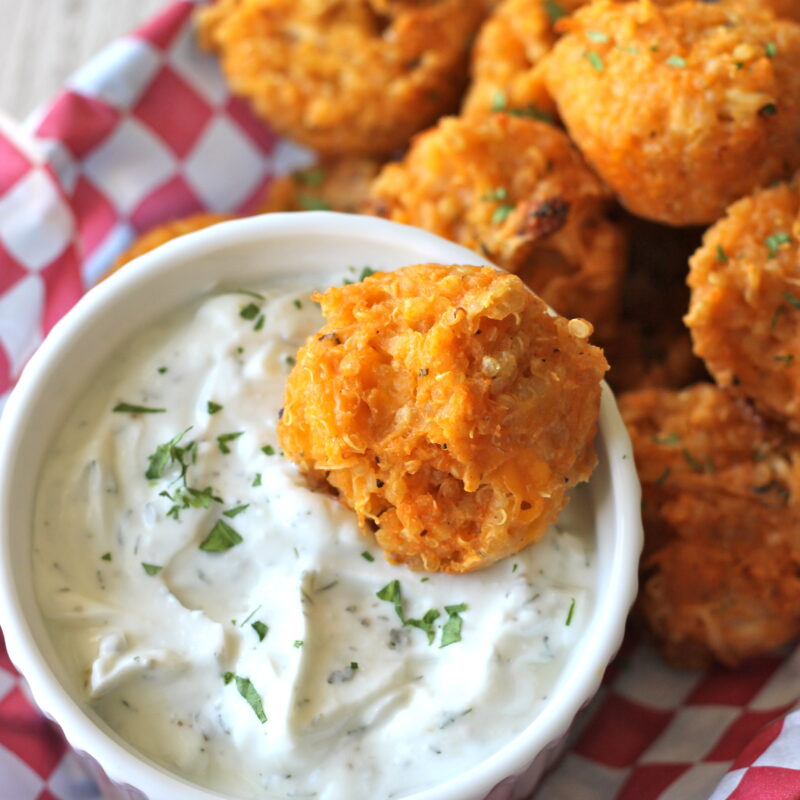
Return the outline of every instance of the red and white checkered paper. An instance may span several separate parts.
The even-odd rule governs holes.
[[[197,51],[191,26],[192,1],[173,2],[156,20],[110,46],[74,76],[62,94],[22,129],[0,116],[0,407],[27,359],[58,318],[108,269],[114,257],[138,234],[156,224],[201,210],[246,211],[256,203],[273,175],[307,164],[308,153],[270,133],[226,88],[213,59]],[[535,800],[795,800],[800,797],[800,712],[789,713],[800,697],[800,651],[760,660],[739,671],[678,672],[665,666],[647,645],[629,639],[607,675],[598,697],[579,717],[562,760],[535,792]],[[57,731],[28,702],[21,681],[7,657],[0,638],[0,800],[88,800],[101,797],[98,789]]]

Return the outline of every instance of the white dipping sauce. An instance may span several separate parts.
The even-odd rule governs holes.
[[[193,782],[242,798],[305,797],[377,800],[417,791],[462,773],[504,745],[528,725],[551,690],[591,611],[594,545],[583,491],[542,541],[484,571],[460,576],[418,573],[386,563],[379,549],[358,529],[354,514],[332,497],[309,491],[296,467],[281,455],[275,430],[285,381],[297,349],[323,321],[307,292],[266,291],[264,301],[242,293],[221,294],[175,314],[138,335],[102,369],[63,426],[47,458],[36,506],[34,560],[37,596],[74,691],[134,748]],[[375,594],[397,579],[406,618],[420,619],[435,608],[432,645],[424,629],[402,624],[393,604]],[[151,462],[152,454],[183,431],[178,457]],[[167,410],[163,413],[112,413],[118,402]],[[189,490],[195,506],[171,512],[177,492]],[[185,489],[178,461],[187,464]],[[445,606],[468,606],[449,615]]]

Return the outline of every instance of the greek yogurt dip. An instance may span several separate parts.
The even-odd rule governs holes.
[[[540,543],[483,571],[459,576],[420,573],[387,563],[374,543],[359,530],[353,513],[332,496],[311,491],[295,466],[282,456],[276,434],[284,382],[299,347],[323,322],[306,289],[297,284],[266,289],[220,292],[147,328],[105,365],[64,422],[47,458],[36,503],[33,557],[37,596],[74,693],[135,749],[190,781],[234,797],[376,799],[403,796],[461,774],[503,746],[530,724],[549,693],[592,611],[595,551],[588,489],[579,489],[559,521]]]

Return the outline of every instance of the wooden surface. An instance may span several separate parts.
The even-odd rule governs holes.
[[[0,0],[0,51],[3,55],[0,73],[0,109],[20,119],[53,96],[69,74],[115,37],[127,31],[168,4],[169,0]]]

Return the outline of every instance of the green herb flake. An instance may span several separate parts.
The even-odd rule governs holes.
[[[232,528],[227,523],[220,519],[216,523],[202,543],[199,545],[199,549],[211,553],[217,553],[224,552],[243,542],[243,538]]]
[[[399,581],[395,579],[378,591],[375,595],[380,599],[393,604],[397,615],[401,622],[405,624],[406,620],[403,609],[402,600],[402,593]]]
[[[101,560],[108,562],[112,562],[112,555],[109,551],[101,556]]]
[[[781,231],[767,237],[765,242],[768,252],[768,258],[772,259],[776,257],[781,247],[782,246],[792,243],[792,238],[786,231]]]
[[[222,434],[216,438],[219,449],[224,454],[229,454],[231,451],[227,444],[229,442],[237,439],[243,435],[244,431]]]
[[[425,613],[421,619],[407,619],[403,624],[418,628],[426,633],[429,645],[432,644],[436,633],[434,625],[435,621],[440,617],[440,612],[436,609],[431,609]]]
[[[662,486],[667,480],[671,474],[671,469],[667,466],[655,482],[655,486]]]
[[[238,676],[231,672],[226,672],[222,677],[226,686],[234,681],[238,692],[245,701],[250,705],[260,722],[263,724],[267,722],[267,717],[264,711],[262,699],[250,680],[250,679]]]
[[[294,648],[298,649],[302,648],[304,644],[303,640],[295,640],[293,644]]]
[[[295,308],[299,310],[302,309],[302,304],[300,300],[298,299],[294,299],[293,304]]]
[[[224,408],[223,406],[217,403],[212,401],[208,401],[207,406],[207,411],[209,415],[215,414]]]
[[[782,316],[786,313],[787,310],[785,306],[781,305],[775,311],[772,317],[770,325],[770,330],[774,330],[777,325],[780,318]]]
[[[369,562],[374,562],[375,560],[374,556],[369,552],[364,550],[361,554],[362,558]]]
[[[681,451],[684,459],[694,472],[702,473],[702,472],[706,471],[702,464],[685,448]]]
[[[793,354],[789,354],[785,355],[777,355],[773,357],[774,362],[783,363],[784,367],[788,367],[791,366],[795,358]]]
[[[249,506],[249,504],[243,504],[222,512],[224,517],[230,518],[234,518],[245,511]]]
[[[125,402],[120,402],[112,410],[113,413],[147,414],[165,413],[167,409],[161,408],[155,408],[132,404]]]
[[[603,32],[595,30],[587,30],[586,33],[587,37],[593,41],[599,43],[607,43],[609,39],[608,35]]]
[[[667,64],[675,68],[686,68],[686,60],[679,56],[674,55],[667,58],[666,61]]]
[[[499,202],[507,199],[508,193],[506,187],[498,187],[482,195],[480,199],[486,202]]]
[[[681,440],[677,434],[673,433],[670,433],[663,436],[655,435],[652,436],[652,441],[656,444],[663,446],[671,446],[679,444]]]
[[[503,203],[496,208],[493,213],[491,219],[491,224],[502,224],[515,209],[516,205],[508,203]]]
[[[260,473],[256,473],[253,481],[251,485],[253,487],[258,487],[262,485],[262,474]]]
[[[763,117],[772,117],[778,115],[778,108],[776,104],[772,103],[768,103],[758,109],[758,114]]]
[[[512,573],[514,573],[517,571],[518,567],[518,563],[514,562],[512,566]]]
[[[353,672],[354,671],[359,669],[359,665],[358,662],[350,662],[350,668]]]
[[[786,302],[794,308],[800,310],[800,299],[793,295],[787,292],[782,292],[781,295]]]
[[[774,58],[777,54],[777,47],[774,42],[770,41],[765,44],[765,53],[768,58]]]
[[[253,330],[257,332],[263,329],[265,322],[265,314],[260,314],[254,326]]]
[[[448,615],[448,619],[442,629],[440,649],[461,641],[462,626],[463,622],[460,614],[469,609],[466,604],[462,603],[457,605],[449,605],[445,606],[445,610]]]
[[[293,173],[292,177],[295,182],[299,184],[314,187],[320,186],[324,180],[324,170],[319,167],[313,167]]]
[[[150,576],[154,576],[158,574],[163,568],[162,566],[155,565],[143,562],[140,563],[146,573]]]
[[[576,601],[574,597],[570,599],[571,601],[565,622],[565,626],[570,626],[573,620],[574,613]]]
[[[165,366],[162,366],[158,368],[157,371],[159,374],[165,374],[168,370],[169,369]]]
[[[286,363],[293,368],[296,364],[296,358],[290,355],[287,355],[285,358]]]
[[[544,7],[551,23],[554,23],[567,15],[566,10],[555,0],[544,0]]]
[[[321,198],[308,193],[300,192],[298,195],[298,202],[302,209],[311,211],[316,210],[323,211],[327,211],[331,210],[331,206]]]
[[[272,456],[275,455],[275,448],[271,445],[266,445],[261,448],[261,449],[264,454],[268,456]]]
[[[589,62],[593,69],[597,72],[603,72],[605,68],[604,63],[600,55],[593,51],[586,51],[583,55]]]
[[[174,462],[182,463],[182,457],[187,448],[179,448],[178,444],[184,436],[191,428],[190,426],[167,442],[157,446],[156,450],[149,457],[149,462],[145,477],[149,480],[155,480],[161,478],[170,464]]]
[[[359,274],[359,281],[362,281],[371,276],[377,273],[375,270],[367,266],[363,268]]]
[[[260,307],[254,303],[251,302],[240,309],[240,317],[246,320],[251,321],[255,319],[259,315],[260,311]]]
[[[269,630],[269,626],[261,621],[256,621],[251,624],[251,626],[255,631],[259,638],[259,642],[263,641],[267,634]]]
[[[724,264],[729,262],[729,258],[721,244],[717,244],[716,249],[716,262],[719,264]]]

